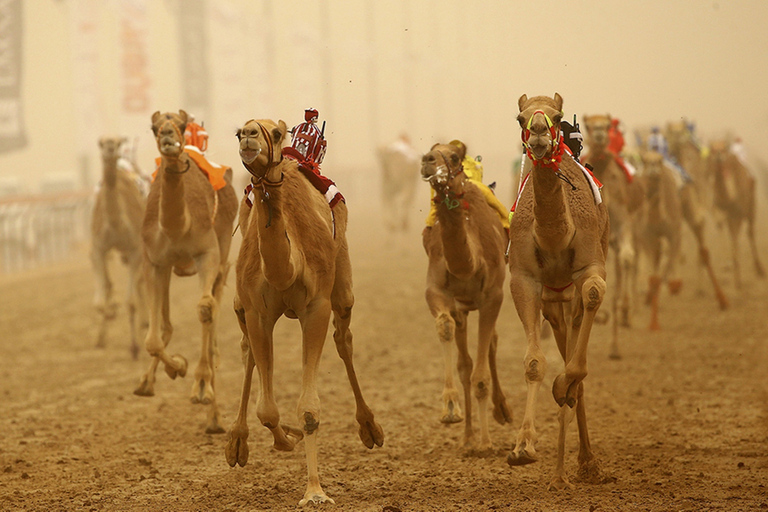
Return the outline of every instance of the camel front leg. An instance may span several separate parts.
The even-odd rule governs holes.
[[[538,461],[535,446],[537,439],[535,427],[535,416],[538,392],[546,372],[547,360],[540,346],[541,312],[541,285],[529,278],[511,273],[510,286],[516,309],[524,328],[528,344],[524,360],[525,379],[527,384],[527,395],[525,411],[521,427],[516,440],[515,446],[508,456],[507,461],[510,466],[517,466],[532,463]]]
[[[190,397],[191,403],[212,404],[212,409],[216,410],[215,395],[213,384],[213,340],[219,308],[219,304],[214,296],[214,287],[219,271],[218,250],[212,250],[200,256],[195,259],[199,277],[201,294],[202,295],[197,307],[198,316],[202,329],[202,340],[201,355],[195,371],[195,376]]]
[[[249,436],[249,429],[247,423],[247,413],[251,387],[253,371],[255,364],[250,348],[250,343],[246,333],[244,332],[241,339],[241,349],[244,368],[244,376],[238,413],[237,417],[233,423],[228,434],[228,439],[225,448],[225,456],[228,464],[233,467],[238,463],[242,468],[247,464],[249,453],[247,440]]]
[[[464,401],[465,417],[464,422],[465,426],[462,444],[465,448],[472,448],[474,435],[472,421],[472,385],[471,381],[473,368],[473,362],[468,350],[467,329],[467,313],[462,311],[452,311],[452,317],[455,323],[455,327],[454,336],[458,354],[457,369],[464,393]],[[453,375],[451,371],[451,379]]]
[[[273,376],[273,330],[276,320],[266,316],[266,314],[246,309],[244,315],[247,327],[248,340],[250,344],[250,352],[259,374],[260,390],[257,406],[257,416],[263,425],[269,429],[274,439],[273,447],[280,451],[290,451],[294,449],[296,443],[304,437],[301,430],[281,424],[279,411],[274,397]]]
[[[149,325],[145,340],[145,346],[147,351],[153,359],[148,370],[142,378],[138,387],[134,390],[134,394],[141,396],[154,396],[155,371],[160,360],[164,363],[166,372],[173,380],[178,376],[184,377],[187,369],[187,360],[179,355],[170,356],[166,353],[165,348],[170,340],[172,329],[170,325],[168,299],[169,291],[171,266],[157,266],[145,261],[145,272],[149,303]]]
[[[353,300],[351,286],[339,286],[338,277],[332,296],[332,302],[334,333],[333,335],[337,351],[345,366],[346,371],[356,402],[356,420],[359,425],[359,436],[364,445],[371,450],[375,446],[382,447],[384,439],[383,428],[375,421],[373,413],[365,401],[360,388],[353,362],[353,337],[349,327],[351,321]],[[340,270],[337,265],[337,275]]]
[[[454,369],[453,358],[456,335],[456,322],[451,313],[453,301],[438,290],[430,287],[426,292],[426,299],[430,310],[435,320],[435,325],[440,343],[443,350],[444,374],[444,384],[442,396],[443,407],[440,421],[445,424],[458,423],[463,421],[458,391],[454,382]]]
[[[96,280],[96,285],[94,297],[94,305],[101,318],[97,339],[96,346],[102,348],[106,346],[106,340],[109,322],[115,318],[116,314],[116,306],[112,300],[112,284],[109,274],[106,255],[107,256],[106,252],[98,248],[94,248],[91,252],[91,260],[94,273]]]
[[[553,395],[559,406],[567,405],[572,408],[576,406],[578,385],[587,376],[587,349],[592,326],[596,315],[605,295],[606,287],[604,278],[593,268],[593,272],[587,271],[586,277],[580,290],[582,297],[576,297],[576,302],[580,299],[583,305],[583,317],[576,312],[573,323],[578,325],[574,325],[575,345],[572,351],[567,346],[565,371],[556,378],[553,384]],[[568,344],[574,343],[570,338]]]
[[[329,323],[331,311],[330,301],[319,300],[310,304],[305,313],[299,317],[302,325],[303,343],[302,389],[297,408],[297,415],[304,434],[307,469],[308,477],[306,490],[303,499],[299,502],[300,506],[310,503],[335,502],[326,495],[320,484],[318,468],[318,458],[317,431],[320,425],[320,403],[316,385],[318,368]]]
[[[129,280],[127,291],[127,297],[126,301],[129,312],[130,335],[131,339],[130,350],[133,360],[137,360],[139,351],[138,338],[141,325],[141,319],[146,317],[145,309],[146,307],[143,290],[144,284],[141,269],[141,258],[133,258],[128,262]]]

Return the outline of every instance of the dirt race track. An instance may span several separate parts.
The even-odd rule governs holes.
[[[342,511],[626,511],[768,510],[768,281],[756,279],[742,242],[744,291],[734,290],[727,238],[710,229],[714,262],[732,306],[727,312],[718,311],[710,287],[694,263],[691,237],[686,238],[683,292],[677,298],[662,293],[661,332],[648,332],[648,309],[638,302],[634,329],[621,331],[622,361],[608,360],[610,326],[595,326],[589,350],[589,375],[585,382],[591,440],[608,478],[605,484],[576,483],[575,490],[556,493],[546,491],[555,461],[558,411],[550,392],[553,377],[563,369],[553,339],[544,344],[550,367],[538,401],[539,463],[510,469],[505,459],[522,420],[526,388],[523,375],[524,337],[508,291],[498,324],[500,378],[516,417],[512,426],[491,425],[496,452],[483,458],[459,448],[463,425],[441,425],[442,354],[424,298],[426,258],[421,247],[420,223],[407,235],[383,235],[377,213],[366,213],[362,203],[352,203],[349,235],[354,273],[356,302],[351,327],[355,337],[355,363],[364,393],[386,434],[384,447],[369,451],[358,441],[353,397],[330,334],[321,365],[320,476],[325,492],[337,502],[321,508]],[[205,435],[206,407],[189,403],[190,378],[170,381],[161,369],[152,399],[131,394],[150,359],[143,351],[137,363],[129,357],[125,309],[121,309],[105,349],[94,349],[98,318],[91,305],[94,283],[84,247],[77,259],[49,268],[0,278],[0,510],[195,511],[294,510],[305,489],[306,475],[303,442],[291,453],[273,451],[271,434],[255,418],[255,388],[250,411],[250,460],[245,468],[230,469],[224,458],[225,435]],[[235,272],[231,272],[222,308],[217,392],[226,428],[235,418],[241,388],[240,334],[232,308]],[[301,350],[298,323],[282,318],[276,329],[275,389],[283,420],[293,426],[300,387]],[[200,328],[196,318],[197,278],[173,278],[171,314],[175,329],[170,349],[186,356],[193,370],[200,353]],[[576,473],[577,432],[573,421],[568,438],[566,467],[573,480]],[[765,221],[758,223],[758,243],[768,264],[768,237]],[[123,297],[125,273],[116,272],[117,298]]]

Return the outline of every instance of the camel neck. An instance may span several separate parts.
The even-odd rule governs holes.
[[[289,237],[284,214],[285,207],[282,186],[284,178],[282,164],[278,164],[267,172],[267,180],[261,180],[259,184],[254,184],[254,193],[256,197],[253,207],[258,213],[253,218],[257,224],[255,228],[258,234],[264,276],[268,283],[279,290],[285,290],[294,283],[297,275],[296,255],[293,254],[293,248]],[[273,169],[276,173],[276,177],[272,175]],[[250,226],[249,231],[255,227]]]
[[[535,235],[538,243],[544,250],[559,251],[565,248],[572,238],[574,228],[563,183],[551,169],[542,167],[535,164],[532,173],[532,179],[534,191],[534,203]]]
[[[116,184],[117,180],[117,159],[113,157],[102,158],[103,164],[103,185],[108,188],[114,188]]]
[[[441,226],[441,240],[448,270],[451,274],[462,279],[468,279],[474,274],[476,263],[472,250],[471,241],[468,235],[467,227],[470,213],[468,204],[464,198],[463,189],[460,194],[447,194],[448,200],[439,201],[437,205],[437,218]]]
[[[185,198],[184,175],[189,168],[189,162],[182,163],[177,159],[163,158],[157,177],[161,182],[160,205],[160,223],[163,230],[170,239],[177,239],[184,235],[189,229],[191,224],[191,217],[187,208]]]

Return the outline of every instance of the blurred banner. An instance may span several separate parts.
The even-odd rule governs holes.
[[[0,0],[0,152],[18,149],[24,147],[27,141],[25,136],[22,112],[21,95],[22,25],[22,0]]]
[[[149,63],[147,45],[148,35],[147,4],[146,0],[122,0],[120,6],[120,33],[122,76],[122,102],[124,112],[133,114],[140,113],[147,113],[150,108],[151,99],[150,94],[151,81],[149,71]]]
[[[101,91],[99,87],[99,46],[98,27],[100,2],[96,0],[75,0],[70,4],[71,10],[70,22],[71,26],[72,70],[75,112],[75,122],[77,150],[83,154],[87,154],[96,148],[98,137],[102,135],[102,124]],[[83,161],[83,172],[87,173],[88,162]]]
[[[208,80],[209,70],[207,53],[208,41],[206,26],[207,2],[203,0],[185,0],[179,14],[180,18],[179,24],[182,86],[183,94],[183,108],[189,113],[194,114],[199,121],[204,120],[208,113],[209,101],[209,89],[210,85]]]

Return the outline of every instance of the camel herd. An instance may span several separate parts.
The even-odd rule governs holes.
[[[612,337],[610,357],[620,359],[619,328],[632,326],[641,260],[647,260],[650,329],[660,329],[658,317],[661,285],[677,294],[682,284],[676,274],[684,223],[698,243],[698,261],[710,280],[719,308],[729,305],[713,269],[706,241],[706,222],[717,211],[732,237],[735,285],[742,286],[738,239],[745,224],[757,276],[766,275],[754,243],[755,180],[728,140],[718,140],[702,149],[685,123],[670,123],[662,133],[637,134],[637,151],[629,152],[616,145],[617,121],[607,114],[583,116],[587,154],[582,156],[563,134],[563,98],[523,95],[518,102],[525,172],[508,222],[498,216],[498,202],[464,172],[466,145],[437,143],[423,156],[403,141],[379,151],[386,191],[401,198],[385,198],[398,215],[391,229],[406,229],[417,172],[431,187],[433,218],[421,235],[428,262],[425,297],[444,353],[443,423],[464,423],[463,448],[479,454],[492,450],[488,413],[502,425],[514,419],[497,374],[497,322],[504,297],[504,282],[508,271],[510,292],[528,342],[523,361],[527,395],[521,426],[506,462],[512,467],[537,462],[536,404],[548,364],[541,346],[550,327],[564,364],[551,389],[559,410],[557,458],[549,489],[573,488],[564,466],[567,427],[575,417],[579,431],[578,480],[597,483],[606,479],[590,446],[584,400],[589,338],[603,300],[611,296]],[[103,346],[116,309],[106,262],[108,251],[116,250],[129,270],[128,305],[132,356],[137,358],[139,332],[146,326],[144,345],[152,360],[134,393],[140,396],[154,396],[155,374],[160,362],[170,379],[187,375],[187,359],[168,352],[173,330],[169,316],[170,275],[198,276],[200,288],[196,315],[202,327],[202,348],[192,384],[191,402],[209,405],[207,434],[223,433],[216,395],[217,326],[232,237],[239,228],[243,240],[235,262],[236,288],[234,308],[242,334],[243,385],[238,414],[227,434],[225,458],[230,466],[245,465],[249,458],[247,416],[254,368],[258,368],[257,418],[273,434],[275,450],[292,450],[303,439],[306,453],[307,489],[299,504],[332,502],[319,483],[317,433],[320,423],[320,402],[316,382],[322,348],[332,318],[336,349],[344,364],[355,399],[360,439],[367,448],[383,445],[384,433],[364,398],[354,369],[351,321],[353,304],[352,271],[346,235],[348,212],[342,196],[316,166],[310,173],[296,151],[287,151],[290,133],[284,121],[251,120],[238,130],[239,154],[251,181],[239,203],[229,167],[211,173],[197,149],[186,144],[192,117],[183,111],[153,114],[151,121],[159,155],[148,195],[142,194],[140,173],[120,157],[123,138],[100,139],[104,172],[93,210],[91,257],[97,284],[94,304],[101,316],[97,345]],[[297,409],[298,428],[281,421],[273,390],[273,328],[281,316],[299,320],[302,334],[302,386]],[[478,310],[477,350],[474,362],[468,347],[467,315]],[[462,384],[463,402],[454,381],[454,367]],[[479,439],[472,424],[475,397]]]

